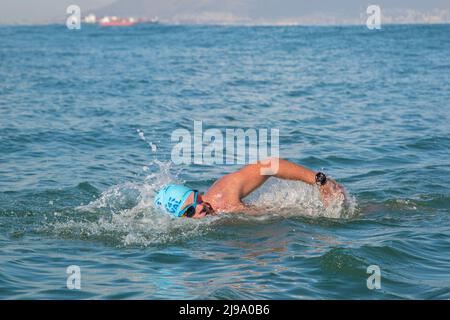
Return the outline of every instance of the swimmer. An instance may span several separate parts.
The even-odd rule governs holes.
[[[213,215],[219,212],[238,212],[255,213],[255,209],[248,206],[241,201],[243,199],[262,185],[272,176],[282,179],[301,181],[311,185],[317,185],[320,191],[321,198],[325,206],[328,206],[330,200],[340,196],[344,197],[344,188],[321,172],[317,172],[283,159],[275,158],[270,158],[263,161],[247,165],[235,172],[226,175],[217,180],[202,196],[198,191],[179,185],[168,185],[161,189],[157,194],[154,201],[155,205],[170,215],[177,217],[202,218],[209,215]],[[272,168],[277,167],[270,175],[263,174],[268,167]]]

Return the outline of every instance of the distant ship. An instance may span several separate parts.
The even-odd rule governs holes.
[[[139,22],[136,19],[132,18],[124,19],[120,19],[114,16],[112,17],[108,17],[108,16],[103,18],[99,21],[99,25],[102,26],[131,26],[137,23]]]
[[[98,20],[94,14],[90,14],[84,17],[84,23],[91,24],[97,24],[101,26],[130,26],[134,25],[138,23],[157,24],[159,23],[158,16],[151,19],[145,18],[141,18],[139,19],[131,17],[127,18],[120,18],[116,16],[106,16]]]

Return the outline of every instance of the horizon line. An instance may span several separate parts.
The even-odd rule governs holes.
[[[164,22],[152,23],[142,22],[134,25],[120,28],[132,28],[141,25],[150,25],[157,26],[155,25],[170,26],[209,26],[232,27],[296,27],[300,26],[311,27],[328,27],[351,26],[366,26],[366,23],[340,23],[342,24],[328,23],[323,24],[317,23],[312,24],[302,23],[231,23],[195,23],[185,22],[181,23],[171,22]],[[34,26],[39,27],[44,26],[65,25],[65,22],[44,22],[22,23],[0,23],[0,27],[29,26],[29,27]],[[450,21],[441,21],[437,22],[385,22],[380,25],[388,25],[392,26],[401,25],[446,25],[450,24]],[[105,28],[96,24],[86,23],[81,24],[85,26],[95,26]]]

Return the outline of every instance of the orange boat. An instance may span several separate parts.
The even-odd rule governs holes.
[[[116,17],[106,17],[102,19],[101,19],[99,23],[99,25],[104,26],[131,26],[137,23],[138,23],[138,21],[132,18],[126,19],[120,19]]]

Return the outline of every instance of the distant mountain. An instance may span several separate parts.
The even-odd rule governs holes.
[[[111,4],[102,8],[95,10],[94,13],[98,15],[113,15],[143,17],[153,17],[157,16],[161,19],[166,20],[173,20],[178,17],[183,18],[199,16],[206,14],[218,13],[242,17],[248,16],[251,8],[251,4],[254,0],[247,1],[237,0],[119,0]]]
[[[288,21],[311,24],[321,24],[360,23],[365,21],[367,7],[372,1],[360,0],[321,0],[313,2],[309,0],[118,0],[111,4],[93,11],[98,16],[111,15],[150,18],[157,16],[161,21],[187,23],[225,23],[258,22],[256,23]],[[413,1],[409,0],[379,0],[375,2],[382,8],[382,12],[392,22],[397,21],[397,16],[402,17],[407,10],[416,12],[418,17],[425,12],[430,17],[429,11],[438,10],[439,19],[450,19],[444,17],[450,8],[450,1],[444,0]]]
[[[323,0],[313,4],[309,1],[305,0],[119,0],[109,5],[95,11],[94,12],[97,16],[110,15],[144,17],[150,18],[156,16],[163,21],[187,23],[207,23],[211,22],[224,23],[266,21],[272,21],[297,18],[307,16],[316,17],[326,15],[331,13],[335,16],[352,16],[357,18],[364,8],[359,4],[361,0],[343,0],[337,4],[332,0]],[[352,10],[343,10],[342,1],[351,6]]]
[[[362,22],[366,16],[365,10],[369,4],[376,4],[380,6],[382,11],[382,22],[450,22],[450,0],[338,0],[201,0],[53,0],[41,0],[37,1],[23,0],[6,1],[0,0],[0,23],[44,23],[65,21],[67,6],[74,3],[80,6],[84,15],[93,12],[98,16],[111,15],[150,18],[158,16],[161,21],[173,23],[242,23],[265,23],[336,24]]]

